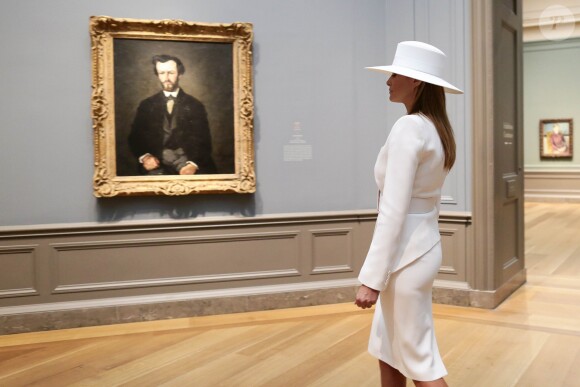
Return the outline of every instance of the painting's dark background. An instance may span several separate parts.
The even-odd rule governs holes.
[[[161,87],[157,77],[154,72],[151,60],[154,55],[166,54],[178,57],[185,65],[185,72],[181,77],[179,83],[183,91],[199,99],[206,106],[211,133],[213,148],[213,157],[220,174],[235,173],[234,156],[233,54],[233,43],[225,43],[130,39],[114,38],[114,46],[115,133],[116,137],[117,175],[122,176],[138,175],[137,162],[136,157],[129,150],[127,139],[138,105],[144,99],[160,91]]]

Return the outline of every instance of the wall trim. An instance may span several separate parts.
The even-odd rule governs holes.
[[[580,202],[580,170],[552,169],[526,169],[525,174],[525,198],[527,201],[550,202]]]
[[[517,273],[509,280],[493,291],[482,291],[478,290],[469,292],[470,300],[469,306],[473,307],[489,309],[494,309],[526,282],[527,275],[526,268]]]
[[[336,280],[291,284],[226,289],[168,294],[53,303],[0,308],[0,335],[82,327],[147,321],[274,309],[353,302],[359,284],[357,279]],[[433,292],[433,302],[442,304],[493,309],[525,282],[525,270],[494,291],[473,290],[466,282],[436,280]]]
[[[312,212],[285,214],[274,214],[249,217],[230,216],[200,217],[194,219],[180,220],[139,220],[121,221],[117,223],[102,223],[92,222],[57,224],[12,226],[0,226],[0,240],[6,238],[56,236],[63,235],[67,236],[72,235],[121,232],[162,231],[171,231],[204,228],[229,228],[242,226],[246,227],[279,224],[289,225],[297,224],[344,221],[371,220],[376,219],[376,210],[355,210],[357,211]]]
[[[534,41],[524,41],[523,52],[549,51],[553,50],[572,49],[576,49],[580,48],[580,37],[572,37],[561,41],[548,40]],[[580,28],[580,23],[576,24],[576,28]]]
[[[38,295],[39,294],[37,290],[33,288],[25,288],[21,289],[17,289],[1,290],[0,293],[0,298],[19,297]]]
[[[36,249],[38,248],[38,244],[30,244],[27,245],[0,246],[0,265],[7,274],[11,276],[15,275],[14,271],[10,271],[9,264],[2,259],[2,255],[27,254],[29,255],[29,265],[26,271],[29,273],[29,284],[20,283],[18,288],[4,288],[0,287],[0,299],[3,298],[22,297],[39,295],[37,277],[34,269],[37,262],[36,253]],[[20,272],[18,278],[22,281],[23,279]]]
[[[474,1],[472,5],[471,15],[472,27],[471,45],[472,69],[472,90],[478,90],[472,96],[472,126],[473,130],[472,147],[472,167],[473,187],[472,191],[473,215],[473,261],[468,263],[469,269],[468,280],[476,289],[494,289],[494,246],[492,242],[494,237],[494,97],[494,65],[493,32],[494,21],[493,2],[483,1]]]
[[[146,321],[252,311],[350,302],[354,300],[359,283],[357,279],[346,279],[290,284],[225,289],[166,294],[115,298],[5,307],[0,308],[0,335],[50,330]],[[468,283],[455,281],[435,280],[433,291],[433,302],[451,305],[493,309],[525,282],[525,270],[494,291],[483,291],[471,289]]]
[[[171,294],[85,301],[80,301],[0,308],[0,335],[104,325],[222,314],[331,304],[349,302],[353,302],[358,284],[355,279],[329,281],[229,289]]]
[[[59,253],[68,251],[139,247],[172,246],[199,244],[271,240],[276,239],[285,239],[297,241],[299,235],[298,231],[283,232],[242,233],[226,235],[210,235],[186,237],[154,238],[131,240],[87,242],[63,243],[55,243],[49,244],[55,254],[53,260],[56,267],[60,265],[60,258]],[[53,293],[66,293],[113,289],[124,289],[134,287],[144,287],[201,283],[221,281],[230,281],[248,279],[284,277],[301,275],[297,267],[292,267],[285,269],[227,273],[208,275],[184,276],[164,278],[144,279],[125,281],[113,281],[77,284],[59,284],[58,276],[52,281],[57,283]]]
[[[486,309],[494,309],[526,282],[526,269],[523,269],[496,290],[482,290],[472,289],[467,282],[435,280],[433,291],[433,301],[437,303],[460,306],[481,308]]]
[[[353,301],[359,284],[356,278],[369,245],[377,215],[376,209],[344,212],[288,214],[249,218],[226,217],[183,221],[133,221],[110,224],[95,224],[4,227],[0,229],[0,254],[5,253],[7,269],[21,267],[21,259],[13,253],[34,251],[36,257],[32,268],[36,286],[28,288],[29,279],[15,283],[15,289],[0,289],[0,334],[7,334],[165,319],[328,304]],[[447,295],[434,301],[466,306],[471,290],[465,281],[464,261],[469,253],[466,249],[470,236],[471,212],[440,212],[440,228],[448,258],[457,263],[452,269],[443,266],[433,293]],[[229,261],[238,254],[240,259]]]
[[[314,229],[310,230],[311,246],[312,250],[311,255],[312,260],[310,265],[311,267],[310,273],[313,274],[352,272],[354,271],[353,259],[354,255],[353,240],[353,228],[335,228],[333,229]],[[347,260],[341,264],[327,265],[319,264],[316,259],[318,257],[317,250],[317,241],[326,237],[340,237],[344,237],[345,246],[343,246],[348,253],[346,256]]]
[[[287,214],[275,214],[250,217],[225,216],[217,217],[206,217],[184,220],[139,220],[123,221],[116,223],[100,223],[92,222],[57,224],[13,226],[0,226],[0,239],[24,237],[65,236],[86,234],[139,232],[146,231],[171,231],[204,228],[227,228],[270,225],[275,224],[282,224],[286,225],[312,223],[343,221],[376,220],[377,216],[377,210],[362,210],[348,211],[310,212]],[[447,221],[456,221],[468,224],[471,220],[471,212],[459,211],[440,211],[440,219]]]
[[[439,222],[452,223],[458,223],[466,225],[470,225],[472,222],[472,213],[470,212],[440,211]]]
[[[576,203],[580,202],[580,192],[568,193],[560,191],[532,190],[526,190],[525,196],[525,200],[531,202],[540,202],[563,203]]]
[[[317,281],[289,284],[259,286],[198,291],[168,294],[160,294],[140,296],[97,299],[98,300],[88,300],[17,306],[5,307],[0,307],[0,316],[45,312],[65,311],[79,309],[130,306],[162,303],[180,301],[202,300],[220,298],[261,295],[313,290],[328,289],[357,286],[359,284],[357,279],[342,279],[340,280]]]
[[[580,168],[577,166],[573,166],[570,168],[564,168],[560,167],[556,168],[544,167],[531,167],[527,166],[529,167],[525,167],[525,172],[526,177],[530,177],[545,176],[547,177],[558,176],[558,178],[571,178],[580,179]]]
[[[312,290],[329,289],[348,287],[356,287],[360,285],[356,278],[338,280],[316,281],[305,283],[286,284],[224,289],[167,294],[161,294],[141,296],[111,298],[64,302],[4,307],[0,307],[0,316],[47,312],[66,311],[78,309],[87,309],[109,307],[144,305],[178,301],[199,300],[230,297],[283,293]],[[471,293],[491,293],[471,289],[467,282],[449,281],[436,279],[434,283],[434,289],[450,289],[467,291]]]
[[[55,288],[53,294],[64,293],[72,293],[112,289],[126,289],[134,287],[144,287],[189,284],[223,281],[232,281],[265,278],[271,278],[295,276],[299,276],[300,272],[296,269],[288,269],[286,270],[277,270],[254,272],[223,274],[208,276],[210,275],[178,278],[165,278],[136,281],[120,281],[99,283],[95,283],[72,285],[60,285]]]

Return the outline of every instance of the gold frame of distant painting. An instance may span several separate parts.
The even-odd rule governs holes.
[[[150,20],[122,19],[103,16],[92,16],[90,20],[90,30],[92,57],[92,90],[91,105],[94,140],[94,173],[93,184],[95,197],[104,197],[144,195],[181,195],[215,193],[253,193],[257,187],[254,167],[253,120],[254,105],[253,100],[252,51],[253,29],[251,23],[237,23],[225,24],[189,22],[177,20]],[[150,45],[156,49],[179,45],[188,55],[204,44],[226,50],[230,68],[229,84],[220,85],[230,96],[227,104],[212,103],[213,108],[217,115],[226,110],[230,112],[229,127],[232,133],[223,134],[224,139],[229,134],[230,164],[229,169],[209,174],[183,175],[179,174],[147,175],[136,173],[118,173],[122,161],[118,154],[125,136],[117,126],[122,119],[121,110],[129,111],[126,104],[122,104],[120,90],[128,96],[127,89],[140,86],[140,81],[134,80],[132,84],[119,85],[120,80],[116,79],[115,51],[116,44],[121,42],[136,45]],[[130,73],[148,73],[142,79],[157,78],[150,66]],[[216,81],[217,77],[210,72],[202,78]],[[133,153],[131,162],[139,167]]]
[[[573,158],[573,119],[569,118],[564,119],[544,119],[540,120],[539,130],[540,150],[540,158],[545,160],[558,158],[569,159]],[[556,141],[551,138],[556,135],[560,137],[559,141]]]

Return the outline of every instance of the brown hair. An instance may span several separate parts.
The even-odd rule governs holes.
[[[158,75],[156,66],[158,62],[163,63],[173,60],[176,64],[177,66],[178,74],[181,75],[185,73],[185,68],[182,62],[179,58],[169,55],[164,54],[160,55],[156,55],[152,57],[152,62],[155,76],[156,75]]]
[[[445,157],[444,168],[450,170],[455,163],[456,155],[456,145],[454,137],[453,130],[449,121],[446,109],[446,101],[443,87],[424,82],[418,87],[416,99],[409,114],[414,114],[419,113],[424,115],[430,119],[436,128],[443,146]]]

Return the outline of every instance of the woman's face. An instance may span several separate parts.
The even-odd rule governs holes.
[[[408,108],[413,105],[415,98],[416,90],[419,85],[421,81],[401,75],[393,73],[387,81],[387,85],[389,88],[389,98],[391,102],[404,103]]]

